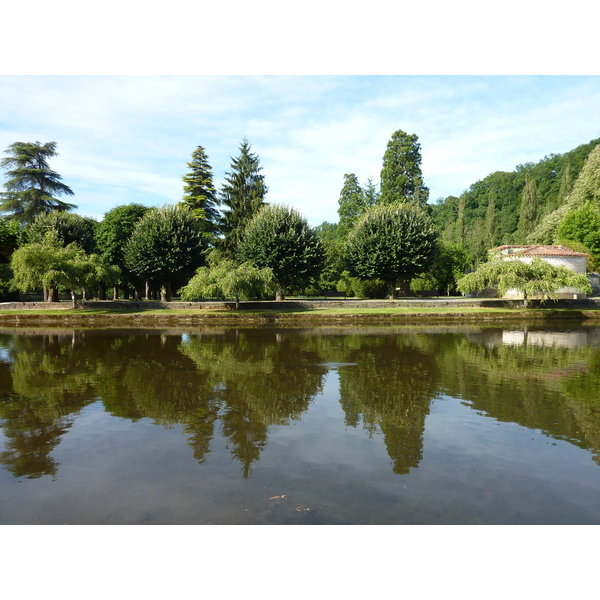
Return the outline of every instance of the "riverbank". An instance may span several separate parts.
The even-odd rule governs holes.
[[[41,324],[98,327],[124,326],[147,327],[179,324],[192,325],[263,325],[302,326],[320,324],[350,325],[365,324],[397,324],[421,322],[442,322],[463,323],[524,320],[530,321],[569,320],[600,320],[600,299],[560,300],[542,305],[534,301],[525,309],[522,301],[512,300],[461,298],[438,298],[394,300],[289,300],[282,302],[242,302],[236,311],[234,302],[178,302],[164,303],[148,301],[96,301],[78,302],[75,310],[70,302],[50,303],[25,303],[17,302],[0,304],[0,324],[14,326]]]

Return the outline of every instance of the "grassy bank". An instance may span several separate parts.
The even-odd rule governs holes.
[[[531,321],[600,319],[600,310],[588,310],[561,308],[508,308],[443,306],[433,307],[396,307],[386,308],[291,308],[239,310],[222,309],[168,309],[110,308],[10,310],[0,311],[0,324],[8,325],[45,324],[49,325],[114,326],[161,326],[167,324],[191,324],[206,325],[211,324],[248,325],[265,324],[300,325],[333,323],[338,324],[388,324],[442,322],[477,322],[526,320]]]

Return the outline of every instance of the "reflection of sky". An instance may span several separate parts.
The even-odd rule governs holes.
[[[0,347],[0,361],[7,363],[12,363],[13,359],[11,358],[9,353],[9,349],[5,347]]]

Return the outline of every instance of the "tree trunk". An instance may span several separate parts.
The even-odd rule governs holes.
[[[102,282],[100,282],[98,288],[98,292],[100,301],[101,300],[106,300],[106,284]]]
[[[150,283],[151,282],[147,281],[145,283],[145,298],[146,300],[150,300],[151,298],[151,294]]]
[[[48,290],[48,298],[47,300],[49,303],[54,302],[59,302],[58,292],[58,288],[57,287],[53,287]]]
[[[396,298],[396,282],[397,281],[393,280],[391,281],[387,281],[387,287],[388,299],[392,300]]]
[[[119,296],[119,290],[118,286],[114,286],[113,289],[113,301],[118,300]]]
[[[171,286],[170,281],[166,281],[161,288],[161,302],[170,302],[172,297]]]
[[[71,289],[70,292],[71,293],[72,305],[74,309],[77,308],[76,295],[75,290]]]
[[[285,290],[283,286],[280,286],[277,291],[276,293],[276,297],[275,299],[280,302],[285,300]]]
[[[408,280],[404,280],[400,282],[400,296],[405,297],[409,297],[413,295],[410,286],[410,281]]]
[[[48,302],[49,301],[48,297],[49,297],[48,289],[44,288],[43,291],[43,300],[44,302]]]

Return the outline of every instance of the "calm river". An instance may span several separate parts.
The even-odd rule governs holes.
[[[379,327],[288,329],[0,329],[0,524],[600,524],[600,328],[572,324],[503,327]]]

